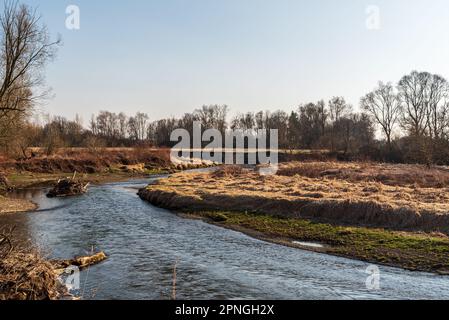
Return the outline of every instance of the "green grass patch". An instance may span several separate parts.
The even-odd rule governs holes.
[[[410,233],[360,227],[352,227],[338,226],[322,223],[316,223],[309,220],[290,218],[285,218],[268,215],[252,213],[212,211],[214,212],[196,212],[192,214],[212,221],[223,226],[244,228],[261,233],[272,239],[285,239],[296,241],[318,242],[324,244],[326,253],[353,258],[375,263],[401,267],[412,270],[428,271],[445,273],[449,273],[449,238],[439,237],[427,234]]]

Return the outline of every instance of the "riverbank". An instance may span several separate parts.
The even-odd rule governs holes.
[[[68,275],[66,268],[75,267],[81,270],[92,265],[98,264],[107,259],[107,255],[103,252],[86,256],[65,260],[48,260],[36,249],[25,244],[20,244],[15,240],[14,229],[0,228],[0,300],[61,300],[59,299],[71,300],[78,299],[72,295],[64,284],[65,279]]]
[[[444,275],[449,275],[449,241],[446,237],[417,233],[394,232],[382,229],[377,229],[357,227],[347,227],[313,222],[305,219],[285,218],[276,216],[243,212],[205,211],[188,212],[179,214],[186,218],[199,219],[212,224],[238,231],[260,240],[305,250],[359,260],[371,263],[401,268],[412,271],[432,272]]]
[[[215,165],[209,161],[195,161],[183,164],[175,164],[171,162],[169,149],[125,148],[106,148],[94,150],[75,148],[62,149],[50,156],[43,154],[43,150],[33,149],[33,158],[16,160],[10,159],[4,159],[0,161],[0,175],[4,176],[12,189],[47,186],[52,184],[59,179],[72,176],[76,172],[77,178],[84,182],[95,184],[124,181],[135,178],[143,178],[152,175],[173,173],[191,169],[206,168]]]
[[[22,199],[17,199],[5,197],[0,195],[0,214],[6,214],[17,213],[33,211],[37,209],[37,205],[30,201]]]
[[[449,239],[447,232],[449,217],[444,213],[449,212],[447,186],[432,188],[407,185],[388,176],[389,184],[370,181],[348,181],[342,178],[330,178],[325,175],[315,178],[310,178],[300,172],[311,172],[302,169],[293,175],[286,175],[282,164],[279,176],[261,176],[251,170],[229,167],[213,173],[186,173],[176,174],[144,189],[139,192],[140,197],[157,206],[187,214],[191,217],[200,218],[218,225],[241,231],[261,239],[319,252],[412,270],[436,272],[443,274],[449,273]],[[428,174],[422,171],[417,178]],[[407,170],[416,170],[412,165]],[[291,170],[292,163],[286,165]],[[312,246],[316,243],[323,246]]]
[[[0,300],[48,300],[57,299],[68,293],[60,282],[52,264],[44,259],[40,253],[35,249],[23,244],[19,244],[16,240],[14,233],[14,228],[7,228],[3,226],[0,229]]]
[[[3,190],[0,194],[0,214],[8,214],[30,212],[35,210],[39,207],[33,202],[28,200],[11,197],[10,191],[15,190],[31,189],[36,188],[44,188],[53,186],[58,180],[68,177],[72,177],[74,173],[57,173],[51,174],[27,172],[15,172],[9,171],[8,177],[10,190],[9,191]],[[96,185],[107,183],[126,181],[130,179],[146,178],[149,174],[145,173],[127,172],[117,172],[113,173],[105,172],[104,173],[84,174],[79,174],[78,177],[81,182],[86,183],[90,183]],[[154,174],[164,174],[168,172],[165,170],[153,170]]]
[[[63,149],[51,156],[47,156],[37,149],[33,149],[34,156],[28,159],[16,160],[3,158],[0,162],[0,214],[31,211],[37,209],[34,203],[28,201],[9,197],[9,190],[48,187],[54,185],[58,180],[73,176],[74,172],[81,183],[100,184],[126,181],[131,179],[146,178],[151,175],[168,174],[190,169],[195,169],[209,167],[213,164],[199,161],[190,164],[176,165],[171,163],[169,149],[133,149],[107,148],[95,151],[75,148],[76,149]]]
[[[32,158],[24,160],[4,160],[0,162],[0,215],[34,211],[38,206],[32,202],[24,199],[17,199],[10,196],[10,192],[17,189],[42,188],[54,185],[60,178],[73,177],[75,171],[77,180],[85,183],[98,184],[123,181],[139,178],[146,178],[152,175],[173,173],[189,169],[195,169],[209,167],[210,163],[197,162],[180,166],[171,164],[168,150],[139,150],[135,149],[117,150],[102,150],[102,152],[90,152],[86,150],[71,150],[62,151],[52,156],[36,155]],[[71,297],[67,295],[67,290],[60,283],[58,279],[62,267],[67,261],[75,265],[84,258],[64,261],[49,261],[32,248],[26,247],[18,247],[14,244],[9,245],[14,236],[2,237],[2,229],[10,227],[1,225],[0,230],[0,300],[51,300]],[[106,258],[105,254],[100,260]]]
[[[125,180],[129,178],[138,177],[151,174],[159,173],[174,172],[177,168],[171,164],[168,150],[124,149],[105,149],[98,150],[76,149],[62,149],[50,156],[46,155],[38,149],[33,150],[33,157],[26,159],[6,159],[0,162],[0,170],[7,179],[11,188],[24,188],[36,186],[46,186],[61,178],[71,176],[76,172],[78,178],[94,183],[101,183]]]

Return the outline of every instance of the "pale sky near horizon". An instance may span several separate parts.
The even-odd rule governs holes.
[[[73,118],[77,112],[87,121],[93,113],[103,110],[132,114],[138,111],[147,112],[152,120],[170,116],[179,116],[205,104],[228,104],[233,114],[239,112],[282,109],[290,112],[301,103],[342,96],[357,107],[360,97],[375,87],[378,81],[397,82],[401,76],[415,69],[437,73],[449,79],[449,0],[317,0],[313,1],[293,0],[133,0],[126,1],[86,0],[25,0],[24,2],[37,7],[53,36],[61,33],[64,44],[59,50],[57,60],[48,66],[46,74],[47,83],[53,90],[54,97],[41,108],[44,112]],[[67,5],[78,5],[81,11],[81,30],[68,30],[65,26]],[[367,9],[371,4],[380,8],[380,30],[370,30],[366,27]]]

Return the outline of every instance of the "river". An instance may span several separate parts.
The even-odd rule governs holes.
[[[71,258],[75,256],[89,254],[93,248],[97,251],[105,251],[110,259],[82,272],[80,293],[84,299],[170,299],[172,291],[173,267],[177,261],[177,299],[449,299],[449,277],[380,266],[380,290],[368,290],[366,284],[368,263],[320,254],[263,242],[240,233],[195,220],[182,219],[166,210],[157,208],[139,199],[137,195],[137,189],[147,184],[151,179],[91,186],[89,193],[79,197],[63,199],[47,199],[43,190],[29,190],[24,195],[40,205],[39,212],[0,216],[0,225],[17,225],[17,235],[44,249],[50,258]]]

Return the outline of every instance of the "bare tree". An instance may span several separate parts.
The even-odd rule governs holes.
[[[376,89],[361,99],[361,108],[370,114],[380,126],[387,140],[388,146],[391,147],[392,137],[393,131],[398,121],[401,111],[401,104],[399,98],[394,89],[391,83],[385,84],[381,82]]]
[[[404,113],[402,119],[402,126],[413,136],[419,137],[425,135],[428,127],[428,114],[426,100],[426,91],[431,77],[430,73],[413,71],[410,75],[404,76],[399,82],[398,86],[400,99],[404,109]]]
[[[122,112],[118,114],[117,119],[118,117],[119,133],[119,138],[122,139],[126,139],[127,132],[128,128],[128,118],[125,113]]]
[[[146,138],[148,122],[149,118],[147,114],[138,112],[135,117],[136,123],[137,125],[138,139],[142,141]]]
[[[325,133],[325,129],[328,117],[329,117],[329,114],[324,100],[319,100],[316,105],[318,110],[318,119],[321,129],[321,135],[322,137]]]
[[[235,130],[236,129],[240,129],[247,132],[253,130],[255,126],[255,117],[254,113],[250,112],[249,112],[245,114],[240,113],[236,116],[235,116],[231,122],[231,128]]]
[[[204,130],[211,129],[216,129],[223,133],[227,128],[226,118],[228,111],[228,106],[224,105],[211,105],[209,106],[203,106],[202,108],[195,110],[194,114],[201,123]]]
[[[429,75],[425,93],[425,101],[427,113],[429,132],[431,138],[438,139],[443,137],[448,123],[448,106],[447,99],[449,95],[449,85],[446,79],[438,75]]]
[[[149,118],[147,114],[139,112],[137,112],[135,116],[136,117],[130,117],[128,121],[128,128],[129,134],[131,138],[138,141],[142,141],[146,139],[148,134],[148,122]]]
[[[4,5],[4,9],[0,16],[0,38],[1,43],[0,56],[0,119],[9,117],[13,114],[18,113],[22,114],[29,110],[39,99],[43,98],[45,94],[45,90],[38,90],[43,84],[42,70],[46,63],[54,57],[56,47],[60,44],[60,40],[55,41],[51,41],[45,25],[41,24],[40,17],[33,9],[26,5],[20,5],[14,1],[7,1]]]
[[[344,98],[342,97],[333,97],[329,102],[329,108],[330,118],[333,122],[337,121],[342,117],[347,115],[352,112],[352,107],[348,104],[346,102]]]
[[[333,97],[329,102],[329,115],[332,122],[330,130],[330,147],[331,151],[335,151],[335,147],[336,141],[335,131],[337,130],[336,125],[341,119],[348,115],[352,112],[352,107],[346,101],[343,97]]]

